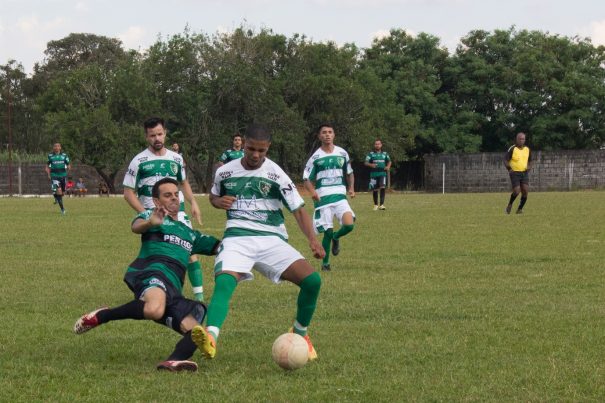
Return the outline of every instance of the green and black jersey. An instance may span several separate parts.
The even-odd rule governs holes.
[[[365,158],[365,162],[370,163],[377,164],[376,168],[371,168],[370,174],[370,178],[385,176],[387,175],[385,168],[391,160],[388,153],[383,151],[378,152],[374,151],[369,152]]]
[[[67,154],[61,152],[57,154],[53,153],[48,154],[48,161],[47,163],[50,170],[51,179],[60,178],[65,178],[67,175],[67,170],[70,163],[70,159]]]
[[[219,161],[225,164],[231,161],[242,158],[244,154],[243,150],[242,149],[238,150],[229,149],[224,152],[223,152],[219,158]]]
[[[215,237],[203,234],[197,230],[193,230],[184,224],[167,216],[161,225],[152,228],[140,236],[142,242],[138,257],[128,266],[127,273],[144,270],[159,271],[170,281],[175,288],[181,293],[189,259],[192,254],[213,255],[220,241]],[[147,210],[135,216],[135,219],[148,219],[154,210]]]

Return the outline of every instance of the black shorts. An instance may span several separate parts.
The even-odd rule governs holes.
[[[166,294],[166,304],[164,316],[155,322],[166,326],[182,334],[180,325],[187,315],[192,315],[198,323],[202,323],[206,315],[207,309],[203,303],[185,298],[170,282],[160,271],[146,270],[127,272],[123,280],[133,292],[135,299],[141,299],[145,291],[153,287],[157,287],[163,289]]]
[[[529,175],[527,171],[510,171],[509,174],[512,186],[513,187],[517,187],[521,185],[519,184],[524,184],[529,185]]]
[[[369,190],[375,190],[381,188],[385,188],[386,186],[386,179],[387,179],[386,175],[382,176],[381,176],[370,178],[369,185]]]
[[[60,188],[62,192],[60,193],[65,194],[66,184],[66,177],[52,177],[51,175],[51,183],[52,181],[51,187],[52,190],[56,195],[58,188]]]

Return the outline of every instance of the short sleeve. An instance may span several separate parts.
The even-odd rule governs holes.
[[[138,173],[138,163],[136,159],[133,159],[130,164],[125,174],[123,182],[123,186],[126,187],[133,189],[136,189],[136,180]]]
[[[212,236],[203,234],[196,230],[195,232],[194,230],[195,238],[193,245],[192,254],[198,254],[210,256],[215,254],[218,244],[220,244],[220,240]]]

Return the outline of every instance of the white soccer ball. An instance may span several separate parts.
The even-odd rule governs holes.
[[[279,336],[274,342],[272,348],[272,355],[273,359],[277,365],[286,370],[294,370],[302,367],[308,362],[308,345],[305,339],[300,335],[293,333],[286,333]]]

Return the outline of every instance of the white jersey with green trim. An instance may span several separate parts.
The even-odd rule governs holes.
[[[282,210],[284,206],[291,212],[304,206],[304,202],[291,179],[276,163],[266,158],[260,168],[253,170],[248,170],[243,167],[241,159],[234,160],[218,168],[216,172],[211,194],[221,197],[226,195],[236,197],[230,209],[226,211],[227,219],[224,237],[245,236],[261,236],[276,235],[287,241],[288,236],[284,222]]]
[[[303,174],[303,180],[310,180],[314,185],[320,200],[315,202],[316,208],[331,204],[347,198],[347,181],[346,176],[353,173],[348,153],[342,147],[334,146],[333,151],[329,153],[320,148],[311,156],[306,165]]]
[[[145,209],[153,209],[155,206],[151,194],[152,189],[154,184],[161,179],[167,177],[173,178],[179,182],[183,182],[186,178],[184,163],[182,156],[170,150],[166,149],[165,155],[157,156],[147,148],[134,157],[129,166],[124,177],[123,186],[133,189],[137,194],[139,200]],[[182,208],[184,203],[184,198],[182,192],[178,192]]]

